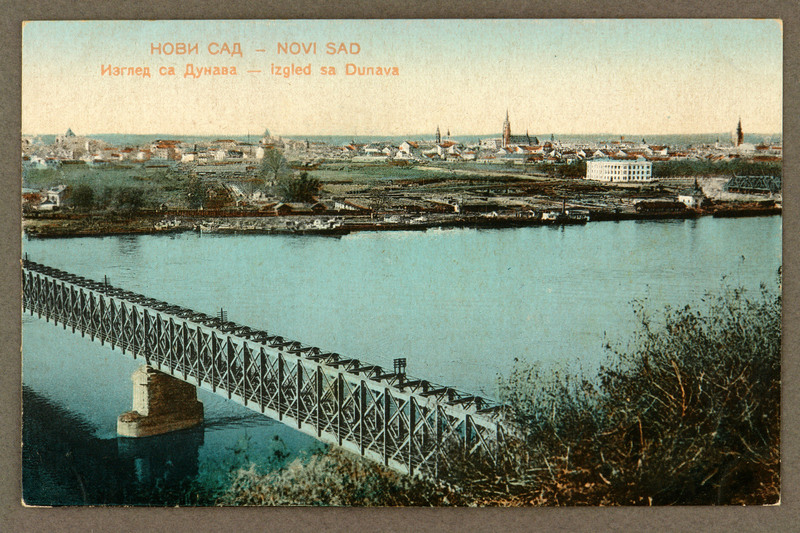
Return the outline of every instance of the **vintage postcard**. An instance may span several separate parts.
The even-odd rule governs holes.
[[[782,188],[782,25],[780,20],[559,20],[353,20],[33,21],[23,25],[21,154],[23,319],[23,498],[25,505],[316,506],[766,505],[780,503]]]

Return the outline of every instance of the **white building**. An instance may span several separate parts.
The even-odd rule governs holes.
[[[586,179],[616,183],[635,182],[650,182],[653,180],[652,175],[652,163],[641,157],[634,159],[600,159],[587,161]]]
[[[701,208],[706,198],[702,190],[695,179],[695,183],[693,188],[680,191],[677,196],[677,201],[685,204],[688,208],[695,209]]]

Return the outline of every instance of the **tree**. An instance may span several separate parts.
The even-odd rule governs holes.
[[[117,193],[116,189],[112,187],[106,186],[101,193],[97,196],[95,200],[95,204],[98,208],[103,209],[108,209],[114,205]]]
[[[124,209],[131,212],[135,212],[142,208],[144,204],[144,192],[141,188],[131,187],[120,188],[117,194],[117,205],[120,209]]]
[[[299,177],[287,176],[282,176],[277,180],[276,191],[281,200],[285,202],[310,202],[314,201],[314,197],[321,188],[321,183],[318,179],[309,177],[308,172],[302,172]]]
[[[271,182],[277,182],[280,175],[284,173],[287,169],[287,162],[281,151],[275,148],[269,148],[266,151],[261,164],[260,174],[265,183]]]
[[[196,209],[205,207],[208,195],[206,186],[197,178],[192,178],[187,182],[186,195],[189,208]]]
[[[94,206],[95,201],[94,196],[94,191],[92,187],[86,184],[80,184],[73,190],[71,197],[71,202],[76,209],[83,211],[90,211]]]

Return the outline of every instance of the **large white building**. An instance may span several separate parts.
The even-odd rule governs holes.
[[[608,158],[586,161],[586,179],[609,182],[650,182],[653,180],[652,175],[652,163],[640,157],[636,159],[610,159]]]

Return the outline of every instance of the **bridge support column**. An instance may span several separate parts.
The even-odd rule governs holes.
[[[133,409],[119,416],[117,423],[117,432],[120,436],[131,437],[143,437],[161,434],[188,428],[198,425],[203,421],[203,404],[197,400],[195,387],[145,365],[136,370],[132,375],[133,387]]]

